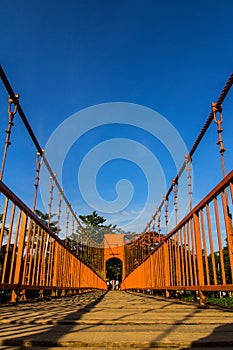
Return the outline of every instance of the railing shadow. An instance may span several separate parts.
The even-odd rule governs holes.
[[[87,303],[80,307],[80,302],[76,303],[74,299],[70,298],[70,304],[73,300],[73,308],[77,307],[77,311],[73,312],[68,311],[66,316],[61,317],[57,320],[46,320],[46,315],[53,316],[52,308],[52,305],[45,309],[45,313],[44,320],[41,321],[37,319],[32,320],[32,315],[23,315],[22,322],[18,322],[17,320],[9,322],[10,323],[1,324],[1,329],[0,346],[17,347],[17,350],[22,350],[29,347],[36,346],[43,347],[43,350],[49,349],[54,346],[57,347],[61,338],[68,333],[72,332],[73,327],[79,324],[77,321],[81,320],[83,315],[88,313],[98,304],[103,300],[107,292],[102,292],[94,301]],[[15,333],[4,338],[4,334],[13,330]],[[60,309],[61,316],[65,307],[64,304]],[[95,326],[96,325],[88,325],[87,328]],[[59,313],[59,308],[55,311]],[[11,325],[14,324],[14,330]]]
[[[210,350],[219,349],[233,349],[233,323],[229,324],[227,324],[219,326],[216,327],[211,334],[205,337],[200,338],[192,342],[192,344],[188,347],[183,347],[179,350],[194,350],[203,349],[207,350],[212,349]]]
[[[33,309],[27,314],[26,309],[19,308],[20,318],[21,322],[11,322],[11,319],[7,324],[7,318],[5,324],[1,324],[1,337],[3,340],[0,344],[8,349],[12,349],[17,346],[17,350],[24,350],[28,347],[43,347],[43,350],[47,350],[52,347],[65,346],[88,346],[88,344],[80,343],[78,334],[103,324],[105,320],[98,319],[97,321],[91,319],[82,321],[82,317],[90,312],[94,314],[100,312],[99,308],[95,308],[105,297],[107,292],[100,293],[95,300],[91,301],[93,298],[90,293],[90,301],[84,300],[82,306],[77,298],[72,302],[72,298],[67,299],[67,305],[65,301],[53,309],[53,303],[47,303],[40,313],[35,312],[35,317],[33,322]],[[202,318],[202,307],[192,309],[188,314],[177,320],[175,324],[169,324],[164,331],[159,333],[152,341],[145,346],[137,347],[138,350],[154,349],[160,347],[164,347],[169,348],[169,341],[172,349],[175,347],[180,350],[186,350],[191,349],[195,350],[200,349],[210,350],[215,348],[219,350],[224,348],[229,349],[233,349],[233,323],[229,323],[214,327],[212,333],[207,336],[198,338],[194,331],[191,341],[185,340],[182,325],[190,325],[192,331],[193,324],[189,322],[197,316]],[[3,333],[13,331],[16,333],[4,339]],[[113,318],[114,321],[122,320],[125,316]],[[180,340],[176,337],[180,326]],[[60,315],[56,320],[56,315],[60,310]],[[174,336],[174,344],[171,343]],[[95,339],[93,338],[90,343]],[[35,307],[35,310],[39,309]]]
[[[180,337],[180,341],[177,345],[174,340],[174,344],[171,344],[171,349],[176,348],[180,350],[198,350],[202,349],[207,350],[212,350],[215,348],[219,350],[222,349],[233,349],[233,323],[228,323],[215,327],[212,332],[212,333],[207,336],[199,338],[194,340],[187,346],[182,346],[185,342],[182,337],[184,336],[181,331]],[[196,304],[196,308],[191,311],[180,320],[176,320],[176,324],[171,325],[162,332],[149,344],[145,347],[141,347],[140,350],[155,349],[159,347],[164,347],[168,348],[168,344],[166,344],[165,338],[170,335],[174,332],[178,330],[181,325],[189,324],[192,319],[197,316],[202,317],[202,310],[207,308],[204,306],[197,306]],[[179,301],[170,301],[164,299],[163,301],[167,304],[159,308],[160,310],[175,304],[189,305],[190,304],[185,302]],[[145,298],[145,294],[137,294],[137,297]],[[147,298],[158,299],[157,297],[147,295]],[[225,309],[224,312],[232,312],[232,310]],[[195,338],[195,332],[192,337]],[[216,318],[216,324],[218,321]],[[205,324],[202,325],[205,327]]]

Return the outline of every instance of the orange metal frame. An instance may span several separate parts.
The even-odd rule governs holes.
[[[233,291],[233,229],[231,216],[233,200],[233,170],[175,227],[175,228],[163,238],[159,244],[140,266],[137,267],[122,283],[121,289],[126,290],[132,289],[151,290],[165,290],[168,296],[170,290],[193,290],[202,292],[205,291]]]
[[[42,298],[45,290],[50,291],[50,295],[54,296],[58,294],[64,295],[77,293],[83,290],[96,289],[106,289],[106,283],[98,276],[96,272],[82,262],[71,249],[62,241],[16,196],[11,191],[1,180],[0,182],[0,191],[5,197],[5,203],[1,228],[0,233],[0,251],[3,252],[3,264],[1,264],[0,279],[0,289],[5,290],[7,289],[12,291],[12,302],[17,301],[18,297],[22,299],[26,299],[27,291],[37,290]],[[6,222],[10,222],[7,235],[4,235],[4,231]]]
[[[106,281],[106,263],[109,259],[116,258],[122,261],[122,281],[125,277],[125,260],[124,239],[124,234],[105,234],[104,237],[104,278]]]
[[[19,96],[15,94],[1,66],[0,75],[9,95],[8,106],[9,117],[0,175],[0,192],[5,205],[1,215],[0,240],[0,290],[10,290],[12,302],[23,299],[33,291],[38,291],[41,298],[46,290],[53,296],[76,293],[81,290],[98,289],[106,290],[106,283],[100,276],[105,277],[105,262],[112,257],[119,257],[123,263],[123,277],[127,276],[120,285],[122,290],[135,289],[139,290],[162,291],[168,296],[173,291],[197,291],[204,301],[203,291],[233,291],[233,231],[232,220],[233,186],[233,171],[225,175],[224,152],[222,133],[222,104],[233,83],[233,73],[230,77],[218,99],[212,106],[212,111],[188,155],[185,156],[185,161],[150,221],[140,236],[132,243],[125,245],[123,235],[114,235],[108,244],[111,235],[106,235],[105,243],[95,244],[84,230],[57,180],[19,103]],[[33,210],[29,209],[2,181],[14,117],[17,111],[36,149],[37,155],[36,161],[37,167]],[[213,119],[217,126],[218,144],[221,157],[223,179],[193,210],[192,205],[192,190],[191,179],[192,157]],[[37,190],[39,185],[40,164],[42,158],[50,177],[49,215],[48,226],[35,215]],[[190,213],[178,224],[178,179],[186,168],[188,175],[188,184],[190,203]],[[55,187],[58,197],[58,231],[56,235],[49,227],[52,215],[51,211]],[[169,196],[173,192],[176,220],[176,227],[168,233]],[[59,237],[62,198],[66,206],[66,239],[62,241]],[[161,232],[161,214],[164,210],[164,223],[165,233]]]

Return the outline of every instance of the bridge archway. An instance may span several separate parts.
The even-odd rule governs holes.
[[[120,261],[122,263],[121,270],[121,280],[124,280],[125,276],[125,259],[124,238],[124,234],[105,234],[104,237],[104,278],[106,281],[107,275],[107,261],[109,265],[110,264],[115,262],[116,263]],[[113,259],[118,259],[116,260],[111,260]],[[120,268],[120,264],[119,262],[119,266]]]
[[[118,258],[114,257],[109,259],[106,261],[106,279],[113,280],[117,280],[120,282],[122,282],[122,270],[123,262]]]

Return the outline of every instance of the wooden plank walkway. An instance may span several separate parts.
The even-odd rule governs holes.
[[[233,310],[227,310],[203,307],[182,303],[178,303],[173,300],[166,300],[141,294],[116,291],[111,291],[105,294],[99,292],[46,302],[42,302],[0,307],[0,350],[9,349],[13,350],[31,347],[38,350],[53,349],[98,349],[102,348],[109,349],[158,349],[162,348],[175,349],[233,349]]]

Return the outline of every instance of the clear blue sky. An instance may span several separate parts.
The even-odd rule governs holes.
[[[189,150],[210,112],[211,102],[217,99],[218,95],[232,71],[233,61],[233,4],[231,0],[183,1],[132,0],[118,1],[107,0],[39,1],[12,1],[0,0],[1,63],[16,92],[20,93],[22,106],[42,147],[46,145],[49,138],[56,128],[70,116],[85,108],[103,103],[118,102],[126,102],[144,106],[156,111],[162,115],[174,126]],[[157,158],[166,176],[166,187],[170,186],[171,178],[176,175],[176,169],[169,153],[160,142],[145,131],[131,126],[116,124],[97,128],[89,132],[74,143],[65,159],[64,166],[63,183],[68,197],[78,214],[85,214],[97,208],[89,208],[82,198],[77,183],[79,165],[84,156],[94,146],[112,138],[132,139],[148,148]],[[127,215],[131,218],[142,209],[147,196],[146,176],[136,163],[123,159],[108,162],[100,169],[96,181],[97,188],[103,198],[111,201],[116,198],[115,184],[122,178],[131,182],[134,189],[134,195],[128,207],[114,215],[102,213],[111,222],[117,223],[120,227],[124,226]],[[14,151],[18,156],[13,160],[9,157],[6,179],[27,202],[31,204],[33,189],[34,165],[31,154],[32,147],[18,119],[12,137],[11,155]],[[222,177],[215,164],[220,164],[216,143],[217,139],[216,129],[212,127],[194,159],[194,197],[197,202]],[[227,170],[232,169],[232,97],[228,97],[224,114],[224,144],[226,148]],[[6,128],[6,108],[3,104],[6,99],[1,86],[0,93],[1,130]],[[146,222],[143,217],[140,224],[129,228],[139,231],[144,228]],[[145,215],[145,220],[150,219],[152,212]],[[149,203],[155,208],[158,203]],[[11,170],[16,169],[12,175]]]

